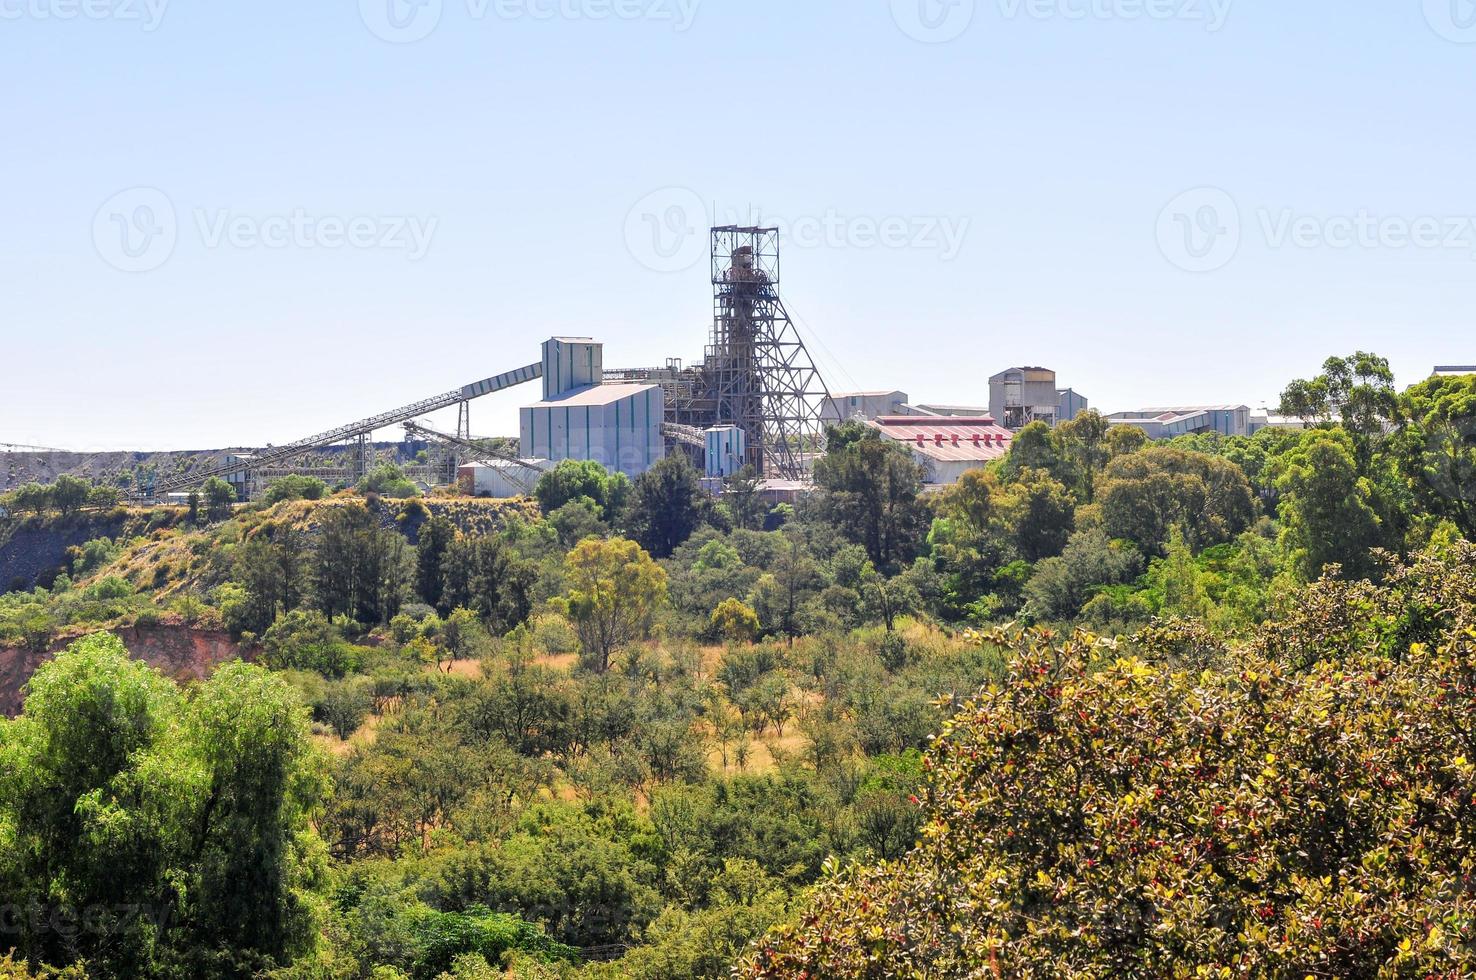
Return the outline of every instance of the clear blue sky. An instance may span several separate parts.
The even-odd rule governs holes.
[[[902,388],[921,401],[981,402],[990,373],[1020,363],[1047,365],[1104,410],[1171,404],[1272,401],[1288,378],[1312,373],[1327,355],[1371,348],[1391,358],[1402,384],[1421,379],[1436,362],[1476,362],[1476,125],[1476,7],[1463,0],[1237,0],[1214,31],[1207,18],[1227,0],[975,0],[745,0],[550,0],[252,0],[0,0],[0,74],[5,152],[0,153],[0,440],[82,448],[185,448],[286,441],[536,360],[541,338],[574,332],[602,338],[610,367],[700,355],[711,313],[704,265],[663,272],[687,255],[670,235],[702,201],[727,216],[775,218],[804,236],[784,253],[784,291],[834,389]],[[523,390],[475,405],[476,430],[512,433]],[[900,239],[877,245],[867,226],[891,219]],[[953,250],[933,226],[967,230]],[[1413,246],[1405,224],[1436,218]],[[348,222],[363,218],[357,244],[342,244]]]

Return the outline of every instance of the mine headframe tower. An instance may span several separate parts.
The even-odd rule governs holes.
[[[808,477],[814,457],[824,449],[824,425],[820,411],[829,391],[780,299],[779,231],[775,228],[728,226],[711,229],[711,267],[714,292],[714,322],[702,372],[707,403],[713,407],[713,425],[736,424],[747,434],[747,461],[763,477],[799,480]]]

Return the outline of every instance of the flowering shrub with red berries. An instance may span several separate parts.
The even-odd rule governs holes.
[[[1476,973],[1476,631],[1468,618],[1441,631],[1438,644],[1414,643],[1397,654],[1355,651],[1305,667],[1254,650],[1233,655],[1233,667],[1199,671],[1150,664],[1084,632],[1062,639],[1044,631],[999,632],[989,639],[1011,653],[1010,678],[984,691],[948,724],[927,758],[928,785],[919,802],[927,820],[915,850],[897,862],[861,869],[832,868],[796,922],[773,931],[739,965],[738,976],[832,978],[1069,976],[1074,977],[1457,977]]]

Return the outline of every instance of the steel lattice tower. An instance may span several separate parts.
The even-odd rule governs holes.
[[[714,326],[703,369],[717,424],[737,424],[747,435],[747,461],[762,476],[797,480],[807,478],[813,458],[825,446],[821,408],[829,393],[779,297],[779,231],[775,228],[726,226],[711,229],[711,265],[714,290]]]

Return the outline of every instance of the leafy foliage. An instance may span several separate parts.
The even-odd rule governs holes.
[[[1023,974],[1195,976],[1223,972],[1292,975],[1463,974],[1476,964],[1473,872],[1476,868],[1476,746],[1469,723],[1476,705],[1476,630],[1466,623],[1446,633],[1439,648],[1416,644],[1399,663],[1358,652],[1302,670],[1248,656],[1238,672],[1190,674],[1126,657],[1094,670],[1090,665],[1108,651],[1086,633],[1057,643],[1047,634],[994,635],[990,640],[1013,650],[1009,679],[965,706],[932,749],[923,806],[927,819],[918,848],[897,863],[832,875],[796,926],[779,929],[747,959],[743,976],[1019,975]]]
[[[227,666],[188,696],[144,664],[129,660],[119,640],[98,634],[78,642],[34,675],[22,717],[0,724],[0,839],[0,876],[8,899],[29,910],[16,937],[19,953],[34,962],[53,964],[83,958],[93,976],[229,976],[283,962],[312,945],[311,900],[302,890],[313,871],[314,838],[305,817],[322,787],[301,708],[284,682],[246,664]]]

